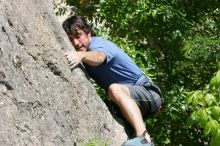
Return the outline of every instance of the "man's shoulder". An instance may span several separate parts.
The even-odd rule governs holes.
[[[90,44],[90,48],[104,47],[105,47],[105,44],[106,46],[109,42],[109,41],[103,38],[99,37],[93,37],[91,43]]]
[[[91,43],[94,44],[94,43],[97,44],[101,44],[106,42],[110,42],[108,40],[101,37],[92,37],[92,39]]]

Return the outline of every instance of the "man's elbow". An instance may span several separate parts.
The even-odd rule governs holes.
[[[99,60],[97,61],[101,63],[99,64],[103,64],[105,62],[106,58],[106,54],[104,52],[100,52],[97,58]]]

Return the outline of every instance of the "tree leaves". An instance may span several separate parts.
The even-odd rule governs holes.
[[[220,88],[220,70],[219,70],[214,77],[215,78],[212,78],[210,85],[212,87],[217,89]]]
[[[192,113],[189,120],[188,119],[188,124],[198,124],[200,128],[204,128],[204,135],[207,137],[211,137],[211,140],[210,145],[212,146],[216,146],[220,144],[220,98],[216,98],[219,97],[219,90],[218,86],[220,81],[220,70],[218,70],[214,77],[211,79],[210,86],[207,86],[207,88],[203,90],[199,90],[195,91],[189,93],[186,99],[186,103],[189,105],[192,105]],[[213,87],[211,88],[208,87]]]
[[[214,120],[215,118],[215,120],[220,122],[220,107],[218,106],[215,106],[211,107],[211,114],[213,118]]]
[[[210,143],[211,143],[211,146],[219,146],[220,144],[220,131],[219,128],[217,134],[213,137]]]

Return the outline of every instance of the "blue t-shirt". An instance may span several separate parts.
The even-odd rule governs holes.
[[[92,39],[90,43],[87,51],[101,51],[105,53],[106,54],[106,58],[105,62],[101,65],[97,66],[91,66],[87,64],[84,63],[85,67],[88,72],[88,73],[100,86],[106,90],[107,90],[109,86],[113,83],[130,84],[135,84],[137,81],[143,74],[141,70],[131,58],[118,47],[113,43],[105,39],[98,37],[92,37]]]

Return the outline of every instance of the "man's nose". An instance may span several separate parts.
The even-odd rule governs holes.
[[[74,38],[73,40],[74,46],[77,46],[79,44],[79,40]]]

